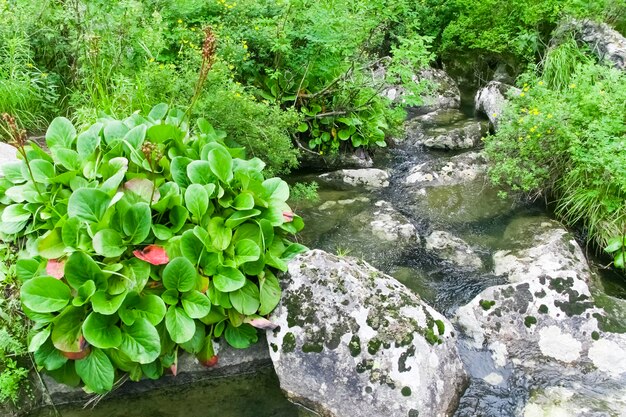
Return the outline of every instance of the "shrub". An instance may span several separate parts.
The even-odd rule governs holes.
[[[264,317],[277,305],[281,291],[274,271],[285,270],[287,261],[306,248],[287,239],[303,228],[303,221],[288,207],[289,186],[279,178],[264,179],[264,164],[259,158],[245,159],[243,148],[227,146],[225,133],[214,129],[205,119],[198,120],[196,129],[190,130],[183,112],[160,103],[145,117],[137,113],[122,120],[104,118],[79,134],[68,119],[56,118],[45,133],[50,155],[34,144],[24,146],[23,132],[12,128],[23,160],[3,167],[5,177],[0,180],[1,231],[3,238],[20,243],[24,249],[17,264],[17,277],[22,281],[21,296],[24,312],[34,323],[29,345],[37,364],[67,384],[84,383],[87,389],[101,394],[112,389],[117,374],[124,371],[134,380],[159,377],[167,367],[176,368],[179,349],[194,354],[206,365],[214,364],[213,340],[222,336],[235,348],[244,348],[257,341],[256,327],[271,326]]]
[[[556,196],[556,213],[569,224],[581,223],[586,228],[589,239],[603,247],[609,243],[610,252],[622,253],[622,245],[614,238],[625,235],[626,217],[626,131],[624,116],[626,97],[626,74],[615,69],[591,63],[577,65],[566,87],[561,90],[550,89],[544,79],[531,74],[523,77],[522,93],[513,98],[503,118],[500,130],[486,141],[486,148],[492,162],[491,176],[494,181],[525,192]]]

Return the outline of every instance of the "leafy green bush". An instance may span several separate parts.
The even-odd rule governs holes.
[[[622,251],[621,246],[615,244],[615,237],[624,235],[626,228],[626,142],[626,127],[624,120],[626,97],[626,74],[615,69],[591,63],[577,65],[566,87],[561,90],[549,89],[545,80],[532,74],[523,77],[522,93],[514,97],[502,120],[501,128],[496,135],[486,139],[486,148],[493,165],[490,176],[497,183],[530,193],[556,196],[556,213],[569,224],[581,223],[587,230],[589,239],[604,247],[610,242],[611,252],[616,252],[616,259]]]
[[[34,322],[29,347],[37,364],[67,384],[83,382],[88,389],[101,394],[112,389],[117,373],[126,372],[132,380],[160,377],[166,367],[176,367],[179,349],[195,354],[204,364],[214,365],[213,339],[223,336],[231,346],[242,349],[257,341],[256,328],[272,325],[263,316],[269,314],[279,301],[281,291],[274,270],[285,270],[287,261],[306,248],[287,239],[303,228],[303,221],[288,207],[289,186],[279,178],[263,178],[264,163],[258,158],[244,159],[244,149],[225,145],[226,133],[214,129],[205,119],[198,119],[196,130],[190,132],[184,113],[160,103],[145,117],[137,113],[123,120],[104,118],[79,134],[67,118],[55,118],[45,135],[51,156],[34,144],[24,146],[24,137],[14,132],[23,161],[3,166],[4,178],[0,180],[1,231],[3,239],[22,242],[25,248],[17,264],[17,277],[22,281],[21,298],[26,315]]]

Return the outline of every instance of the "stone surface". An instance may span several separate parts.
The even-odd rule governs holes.
[[[459,308],[455,320],[464,336],[460,343],[473,380],[468,395],[462,400],[460,416],[480,415],[489,416],[512,415],[514,411],[523,407],[525,416],[548,415],[589,416],[621,415],[626,406],[626,335],[604,332],[596,318],[607,313],[594,304],[588,284],[591,278],[591,273],[581,249],[573,237],[556,222],[539,217],[518,220],[509,226],[504,238],[512,249],[494,254],[494,268],[496,273],[506,275],[511,283],[486,289],[467,305]],[[524,404],[524,395],[517,396],[517,403],[508,404],[506,411],[501,404],[491,404],[487,401],[469,404],[463,402],[478,396],[472,394],[473,389],[482,389],[481,397],[497,396],[498,391],[531,393],[535,396]],[[550,393],[556,389],[572,392],[565,400],[555,402]],[[480,356],[480,368],[472,363]],[[483,380],[487,385],[474,384],[476,380]]]
[[[443,126],[447,126],[463,120],[467,120],[467,116],[458,109],[440,109],[435,111],[420,115],[412,119],[413,122],[417,122],[426,127]]]
[[[284,391],[293,400],[313,409],[322,415],[335,417],[446,416],[452,412],[464,383],[464,371],[456,350],[454,332],[449,322],[396,280],[383,274],[362,261],[334,256],[314,249],[290,261],[288,273],[282,278],[283,296],[280,304],[272,314],[271,320],[279,324],[279,329],[268,332],[270,354]]]
[[[468,120],[463,122],[458,122],[458,126],[429,129],[427,133],[422,140],[418,142],[428,148],[449,150],[470,149],[481,145],[481,140],[488,131],[488,124],[478,121]]]
[[[1,142],[0,143],[0,176],[3,176],[2,167],[4,164],[18,161],[17,156],[17,149],[11,145]]]
[[[597,55],[600,61],[608,61],[615,67],[622,70],[626,70],[626,38],[621,34],[606,24],[587,20],[574,20],[565,24],[565,29],[571,29],[575,32],[578,39],[587,45],[592,52]]]
[[[183,353],[179,357],[177,376],[166,375],[157,380],[143,380],[139,382],[127,381],[109,395],[139,395],[145,392],[174,385],[188,384],[194,381],[215,378],[221,378],[250,373],[262,368],[271,366],[266,340],[262,339],[256,344],[245,350],[231,348],[222,338],[216,345],[215,351],[219,358],[217,365],[211,368],[207,368],[199,364],[193,356]],[[44,405],[53,403],[57,405],[87,401],[93,395],[85,393],[81,388],[74,388],[57,382],[48,375],[42,374],[49,396]]]
[[[490,123],[494,130],[498,130],[498,123],[507,101],[507,94],[518,94],[522,92],[518,88],[496,81],[492,81],[476,92],[474,101],[476,113],[486,115],[488,118]]]
[[[353,187],[364,187],[373,189],[383,188],[389,186],[389,174],[383,170],[372,168],[367,169],[345,169],[319,175],[319,179],[323,181],[340,187],[344,186]]]
[[[445,231],[435,231],[425,238],[426,245],[425,246],[427,250],[432,252],[438,257],[448,261],[462,268],[479,269],[483,269],[483,262],[475,251],[463,240]]]
[[[422,163],[411,168],[405,180],[405,184],[419,186],[436,186],[453,185],[475,180],[486,173],[487,169],[487,160],[483,151],[479,152],[475,151],[461,154],[448,159],[442,158]]]
[[[456,109],[460,108],[461,98],[459,87],[455,81],[443,70],[430,68],[422,70],[417,74],[417,79],[427,81],[433,87],[430,94],[427,94],[424,98],[424,103],[420,106],[413,108],[415,112],[423,114],[435,111],[441,109]]]
[[[373,161],[369,154],[360,148],[351,153],[341,153],[326,155],[315,154],[315,152],[303,151],[299,153],[300,168],[304,168],[317,171],[321,171],[336,170],[346,168],[371,168],[373,165]]]
[[[373,236],[381,240],[388,242],[415,243],[419,242],[419,238],[415,226],[404,216],[395,210],[392,205],[388,202],[382,200],[375,203],[376,208],[373,213],[373,219],[368,222]]]

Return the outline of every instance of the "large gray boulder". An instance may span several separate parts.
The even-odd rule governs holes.
[[[467,120],[456,125],[458,126],[429,129],[427,134],[417,142],[428,148],[448,150],[461,150],[475,148],[482,144],[481,140],[488,131],[487,124],[479,121],[471,120]]]
[[[421,301],[419,297],[394,279],[381,273],[364,262],[348,258],[340,258],[315,249],[297,257],[289,265],[289,271],[282,279],[283,294],[281,302],[270,318],[279,328],[267,333],[271,357],[283,389],[289,398],[310,408],[326,417],[381,417],[398,416],[421,417],[448,416],[453,412],[465,383],[465,373],[457,352],[453,328],[446,318]]]
[[[586,44],[593,53],[597,55],[600,61],[607,61],[617,68],[622,70],[626,70],[626,38],[608,25],[604,23],[587,20],[573,20],[564,25],[566,29],[571,29],[575,32],[577,39]]]
[[[373,168],[366,169],[345,169],[322,174],[319,177],[320,180],[327,183],[332,184],[340,188],[347,187],[364,187],[370,189],[384,188],[389,186],[389,174],[384,170]]]
[[[461,100],[460,91],[456,82],[444,71],[440,69],[429,68],[420,71],[417,75],[417,80],[425,81],[430,84],[432,88],[429,94],[424,97],[424,103],[412,110],[418,113],[423,114],[442,109],[456,109],[460,108]]]
[[[507,102],[507,94],[518,94],[522,92],[518,88],[496,81],[492,81],[476,92],[474,101],[476,113],[486,115],[488,118],[490,123],[494,130],[498,130],[498,124]]]
[[[494,266],[496,273],[507,276],[510,284],[487,288],[467,305],[458,309],[455,319],[464,336],[460,344],[463,355],[472,377],[470,388],[461,405],[458,416],[471,416],[479,414],[485,416],[515,415],[534,416],[552,415],[583,416],[605,416],[622,415],[626,407],[626,335],[604,332],[597,318],[607,313],[595,305],[588,284],[591,278],[591,273],[581,250],[574,238],[557,223],[545,218],[518,220],[512,224],[504,235],[512,249],[498,252],[494,256]],[[477,390],[483,398],[513,391],[533,394],[524,402],[524,395],[517,396],[518,401],[503,408],[502,404],[486,401],[468,404],[466,398],[477,398]]]

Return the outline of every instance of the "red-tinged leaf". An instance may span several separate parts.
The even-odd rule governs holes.
[[[168,263],[169,259],[166,252],[162,247],[154,245],[148,245],[141,251],[136,249],[133,253],[136,257],[153,265],[163,265]]]
[[[212,367],[217,365],[218,361],[218,357],[217,355],[213,355],[213,356],[206,360],[200,360],[200,362],[203,366],[208,367]]]
[[[169,368],[173,376],[177,376],[177,364],[175,363],[171,365],[170,368]]]
[[[292,212],[283,212],[282,214],[285,221],[286,222],[290,222],[292,221],[294,217],[294,213]]]
[[[152,197],[152,202],[154,203],[158,202],[160,198],[160,194],[158,188],[156,188],[153,182],[147,179],[135,178],[128,181],[124,184],[124,189],[132,192],[142,198],[145,202],[150,202],[150,197]]]
[[[278,327],[278,325],[265,318],[261,317],[256,317],[254,318],[248,318],[244,320],[244,323],[247,323],[251,325],[256,328],[264,330],[272,330]]]
[[[46,273],[51,276],[57,279],[61,279],[64,275],[64,271],[65,261],[63,260],[56,260],[52,259],[47,262],[46,268]]]
[[[89,345],[82,335],[80,337],[80,346],[81,350],[78,352],[69,352],[61,351],[62,355],[71,360],[78,360],[83,359],[89,355],[91,351]]]

